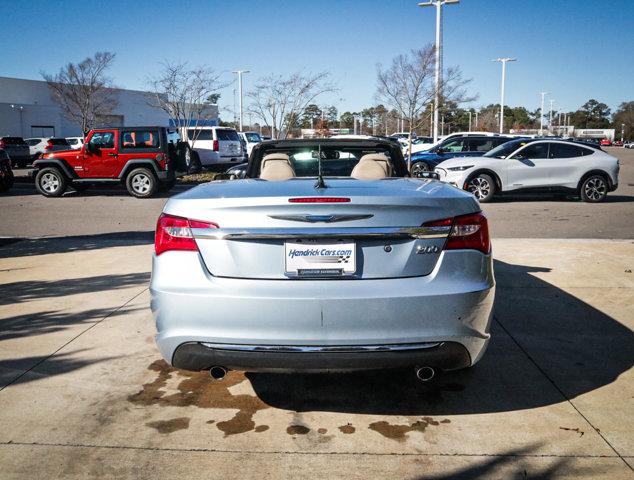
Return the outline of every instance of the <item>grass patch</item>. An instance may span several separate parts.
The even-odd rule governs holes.
[[[196,174],[190,174],[183,176],[179,178],[179,183],[188,184],[203,183],[215,180],[219,173],[217,172],[204,172]]]

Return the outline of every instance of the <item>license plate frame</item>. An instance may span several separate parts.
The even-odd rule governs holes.
[[[304,240],[294,241],[289,240],[284,242],[284,270],[286,276],[304,278],[335,278],[356,275],[356,242],[349,240],[325,241],[308,241]]]

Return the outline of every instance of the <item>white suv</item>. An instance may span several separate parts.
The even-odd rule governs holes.
[[[608,192],[614,191],[618,186],[619,160],[598,149],[564,140],[542,139],[519,139],[507,142],[493,149],[481,157],[452,158],[440,163],[435,170],[441,180],[473,193],[480,202],[489,201],[495,193],[510,192],[557,192],[578,194],[585,202],[600,202],[604,200]]]
[[[196,153],[202,166],[206,166],[218,164],[226,164],[242,162],[243,158],[242,146],[237,131],[232,128],[216,126],[209,127],[187,128],[184,137],[187,138],[190,148]]]

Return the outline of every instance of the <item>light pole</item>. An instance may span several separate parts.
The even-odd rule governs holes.
[[[506,63],[516,61],[518,60],[515,58],[504,57],[506,58],[499,58],[491,60],[494,62],[500,62],[502,65],[501,91],[500,98],[500,116],[499,133],[502,134],[504,125],[504,103],[505,85],[506,67]]]
[[[469,116],[469,126],[468,131],[471,132],[472,113],[470,109],[468,112]]]
[[[544,99],[548,92],[539,92],[539,95],[541,95],[540,119],[540,126],[539,135],[542,136],[543,134],[543,125],[544,111],[543,113],[544,107]]]
[[[624,145],[624,133],[625,125],[623,122],[621,125],[621,141]]]
[[[237,70],[232,72],[238,74],[239,94],[239,127],[240,131],[243,131],[243,91],[242,74],[251,72],[248,70]]]
[[[421,7],[427,7],[436,6],[436,29],[435,52],[435,87],[433,139],[434,143],[438,141],[439,119],[439,111],[441,98],[442,80],[442,5],[459,3],[459,0],[427,0],[429,1],[417,3]]]
[[[475,127],[477,131],[478,128],[478,117],[479,113],[477,110],[475,113]]]
[[[25,106],[19,105],[11,104],[11,108],[15,110],[16,109],[18,110],[20,118],[20,137],[24,137],[23,113],[24,107]]]
[[[553,105],[555,101],[554,99],[550,99],[549,102],[550,106],[549,111],[549,132],[553,131],[552,130],[552,121]]]

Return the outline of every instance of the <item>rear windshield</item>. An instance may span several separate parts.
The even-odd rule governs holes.
[[[350,177],[352,171],[362,157],[369,154],[385,154],[393,170],[393,161],[390,156],[390,151],[386,149],[369,149],[353,148],[335,149],[321,148],[321,159],[322,176],[327,177]],[[319,163],[319,150],[300,148],[302,149],[288,150],[278,152],[287,154],[296,177],[315,177],[318,175]]]
[[[213,140],[212,130],[208,129],[200,130],[192,129],[188,129],[187,135],[190,140],[205,140],[209,141]]]
[[[232,129],[217,129],[216,131],[217,139],[220,141],[239,141],[239,137],[237,131]]]
[[[53,145],[63,145],[67,146],[69,145],[68,141],[64,138],[52,138],[48,141]]]
[[[245,137],[247,138],[248,142],[253,143],[258,143],[262,141],[262,140],[259,135],[260,134],[254,133],[245,133]]]
[[[27,145],[22,137],[2,137],[3,142],[7,145]]]

